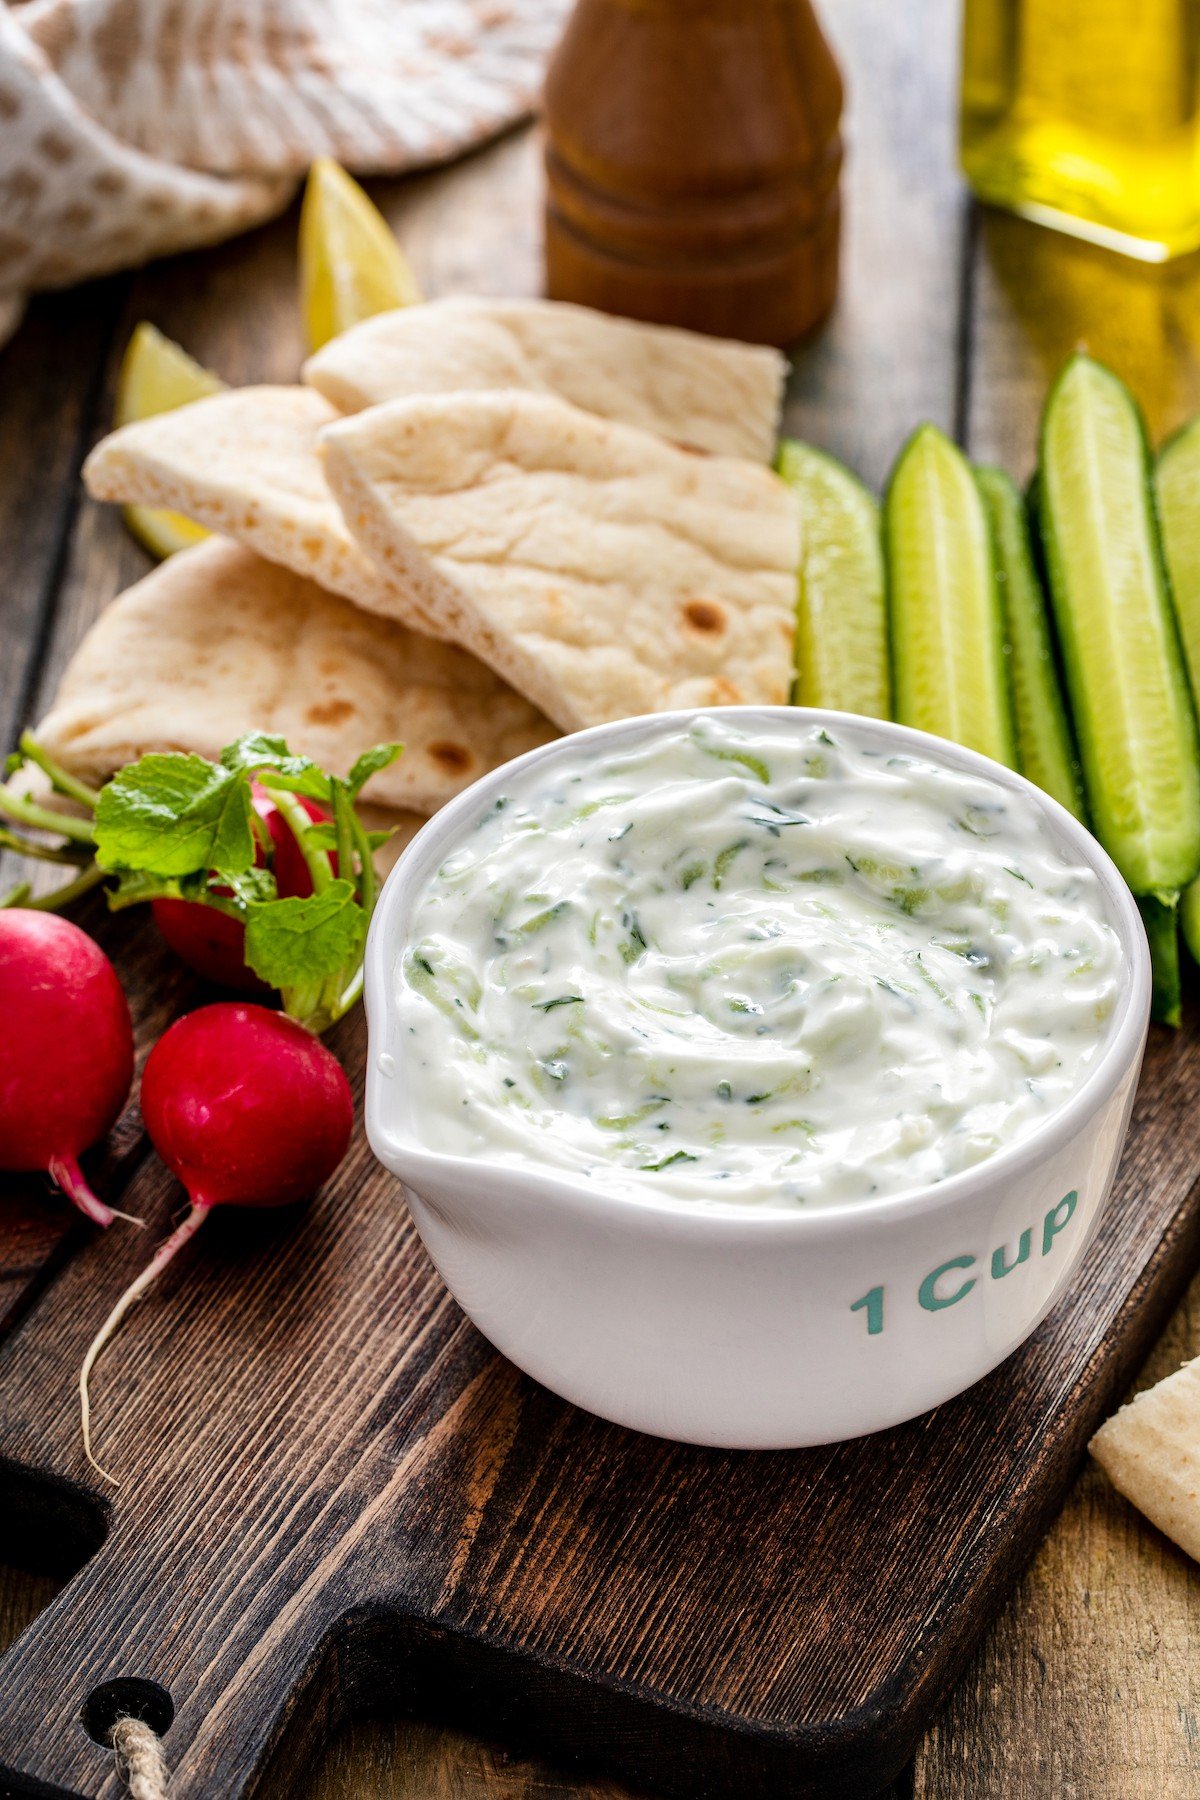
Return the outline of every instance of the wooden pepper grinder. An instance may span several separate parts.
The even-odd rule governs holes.
[[[647,320],[673,324],[783,346],[816,328],[835,298],[838,264],[842,78],[808,0],[579,0],[548,74],[546,89],[546,277],[549,296]]]

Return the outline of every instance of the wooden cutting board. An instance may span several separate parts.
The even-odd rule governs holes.
[[[703,1452],[612,1428],[559,1402],[492,1352],[450,1300],[414,1235],[398,1189],[359,1139],[331,1187],[302,1214],[214,1216],[191,1252],[133,1317],[94,1383],[98,1450],[124,1486],[102,1493],[81,1457],[75,1387],[79,1361],[94,1328],[182,1197],[126,1121],[103,1175],[150,1228],[91,1233],[30,1184],[9,1183],[2,1206],[11,1326],[0,1352],[0,1515],[11,1521],[6,1557],[80,1572],[0,1662],[0,1792],[116,1795],[111,1755],[87,1734],[104,1726],[114,1696],[138,1700],[165,1731],[175,1800],[248,1794],[290,1715],[300,1713],[310,1742],[348,1715],[389,1709],[446,1717],[678,1796],[869,1795],[902,1765],[1060,1500],[1088,1436],[1144,1355],[1200,1251],[1200,1023],[1154,1035],[1119,1185],[1073,1291],[1025,1348],[961,1400],[891,1433],[825,1450],[769,1454]],[[142,1039],[190,997],[143,926],[90,914],[138,997]],[[337,1047],[353,1072],[363,1067],[362,1020],[347,1025]]]

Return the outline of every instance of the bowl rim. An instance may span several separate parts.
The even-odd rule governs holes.
[[[371,922],[363,965],[368,1035],[365,1111],[368,1140],[377,1159],[420,1193],[423,1176],[434,1175],[444,1187],[460,1175],[472,1186],[484,1181],[509,1198],[542,1196],[559,1205],[621,1219],[635,1229],[679,1230],[684,1236],[742,1227],[759,1241],[774,1228],[780,1236],[837,1234],[859,1221],[863,1228],[898,1218],[921,1218],[1023,1175],[1058,1152],[1113,1095],[1144,1050],[1149,1020],[1151,972],[1147,936],[1136,901],[1106,850],[1068,810],[1022,775],[975,751],[907,725],[831,709],[778,705],[688,708],[641,714],[562,735],[494,769],[458,794],[417,832],[387,877]],[[824,727],[887,743],[950,768],[988,779],[1031,800],[1059,839],[1063,837],[1099,880],[1123,953],[1121,990],[1102,1050],[1074,1092],[1026,1137],[938,1183],[918,1184],[891,1194],[801,1208],[766,1202],[738,1202],[619,1191],[571,1171],[433,1151],[386,1121],[382,1094],[395,1075],[380,1068],[381,1053],[399,1061],[389,953],[408,909],[433,864],[513,779],[589,745],[646,737],[708,717],[743,723],[784,718],[801,728]]]

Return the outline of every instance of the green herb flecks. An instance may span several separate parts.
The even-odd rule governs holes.
[[[627,937],[619,947],[622,960],[629,965],[635,962],[648,948],[647,942],[637,917],[633,912],[627,912],[622,915],[622,921]]]

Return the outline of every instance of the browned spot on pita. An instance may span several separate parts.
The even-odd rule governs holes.
[[[708,635],[718,635],[726,629],[727,617],[724,609],[719,603],[709,599],[693,598],[685,603],[682,609],[686,623],[697,632]]]
[[[0,194],[10,201],[15,203],[34,200],[42,191],[43,181],[35,172],[27,168],[18,166],[0,185]]]
[[[712,685],[713,704],[721,705],[725,704],[732,705],[741,704],[743,696],[740,689],[734,684],[724,678],[715,678]]]
[[[15,118],[20,111],[22,102],[20,96],[5,88],[0,88],[0,118],[8,120]]]
[[[106,196],[112,196],[123,192],[129,183],[126,175],[118,169],[104,169],[93,176],[90,185],[95,193]]]
[[[352,703],[343,699],[333,699],[325,702],[317,702],[309,706],[306,711],[307,720],[314,725],[339,725],[353,716],[354,708]]]
[[[427,745],[427,755],[436,762],[449,774],[464,774],[471,768],[473,759],[470,751],[464,746],[447,740],[440,740]]]
[[[68,139],[53,131],[45,131],[36,139],[36,148],[48,160],[56,164],[61,164],[70,160],[74,154],[74,146]]]
[[[69,229],[85,229],[93,223],[95,218],[94,208],[88,203],[81,201],[75,201],[63,208],[57,215],[56,221],[59,226]]]

